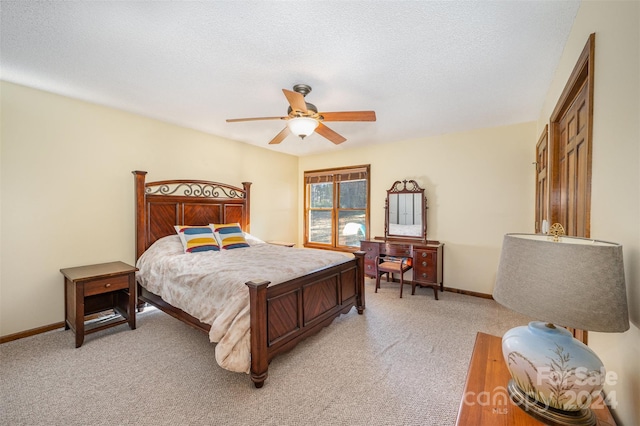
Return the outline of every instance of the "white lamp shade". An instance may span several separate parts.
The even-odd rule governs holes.
[[[303,139],[313,133],[319,124],[319,121],[313,118],[307,117],[297,117],[288,120],[287,125],[290,130],[294,135],[298,136]]]

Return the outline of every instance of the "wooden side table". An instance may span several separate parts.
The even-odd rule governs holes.
[[[133,331],[136,327],[136,312],[135,308],[136,294],[135,272],[139,269],[122,262],[107,263],[60,269],[65,278],[65,330],[71,329],[75,332],[76,348],[80,347],[83,343],[85,335],[128,322]],[[85,325],[85,316],[112,309],[118,315],[106,321]]]
[[[507,384],[511,376],[503,357],[502,350],[502,341],[500,337],[478,332],[459,409],[456,425],[460,426],[477,425],[486,425],[505,426],[509,425],[528,426],[544,426],[544,424],[529,415],[511,401],[507,389]],[[598,426],[615,426],[616,424],[608,408],[600,395],[590,406],[594,412]]]

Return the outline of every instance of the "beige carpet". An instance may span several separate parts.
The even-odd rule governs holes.
[[[254,389],[247,375],[229,372],[218,367],[207,336],[158,311],[150,310],[138,316],[138,328],[133,332],[123,325],[88,336],[81,348],[75,349],[72,331],[58,330],[0,345],[0,425],[389,425],[454,425],[475,337],[477,331],[500,335],[513,326],[526,324],[528,319],[503,308],[494,301],[446,292],[435,302],[431,289],[418,289],[415,295],[398,299],[398,284],[384,284],[378,294],[373,294],[373,281],[366,281],[367,310],[360,316],[353,310],[288,353],[273,360],[263,389]]]

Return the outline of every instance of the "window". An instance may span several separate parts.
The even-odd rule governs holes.
[[[360,248],[360,240],[368,239],[369,215],[369,175],[370,165],[304,172],[305,188],[305,239],[303,244],[307,247],[311,247],[352,251]]]

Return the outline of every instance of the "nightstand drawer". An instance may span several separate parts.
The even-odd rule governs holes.
[[[122,289],[129,289],[129,274],[125,275],[98,279],[85,283],[84,288],[84,295],[88,296],[110,292]]]

